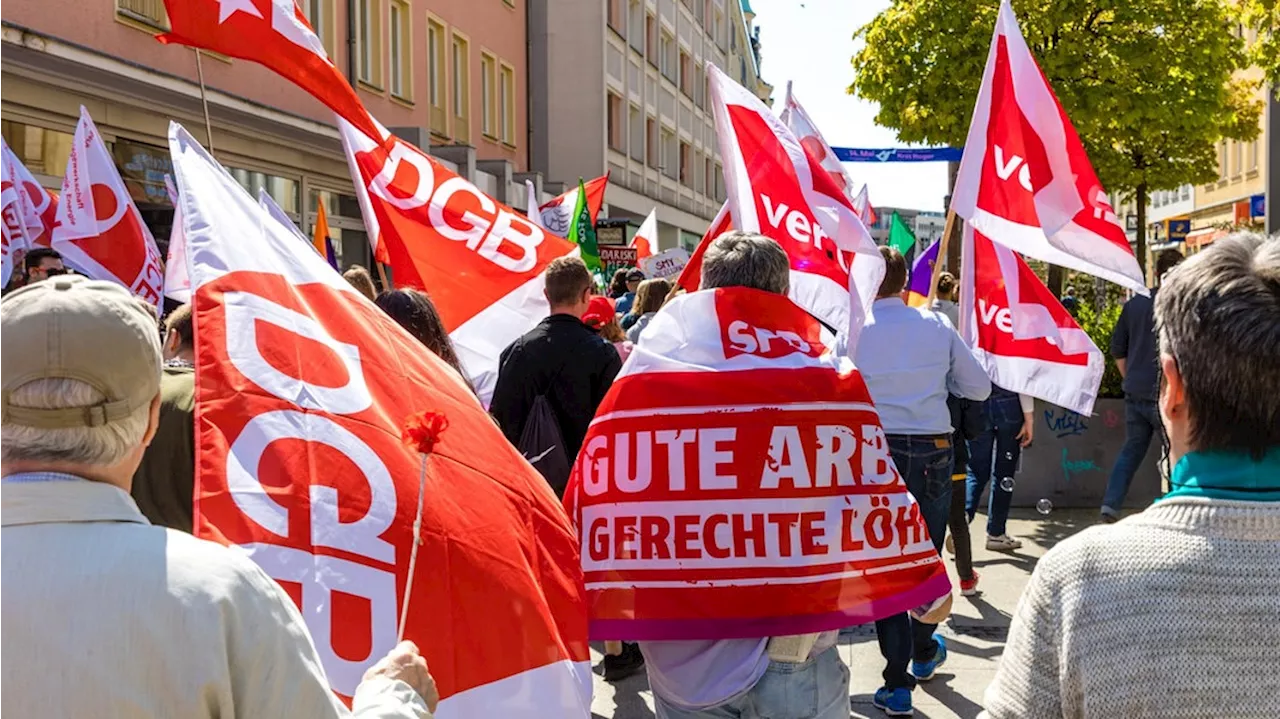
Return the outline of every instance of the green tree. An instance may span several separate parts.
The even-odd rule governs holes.
[[[1280,3],[1275,0],[1240,0],[1240,11],[1242,24],[1257,31],[1257,41],[1249,47],[1249,59],[1264,71],[1268,82],[1274,86],[1280,86],[1280,38]],[[1276,90],[1280,94],[1280,87]]]
[[[1258,83],[1239,76],[1249,62],[1243,40],[1235,33],[1240,17],[1232,0],[1018,0],[1014,3],[1023,35],[1077,131],[1106,190],[1134,195],[1138,206],[1137,257],[1146,266],[1146,200],[1149,192],[1218,178],[1216,143],[1223,138],[1249,141],[1257,136],[1262,102],[1257,96]],[[998,10],[997,0],[894,0],[893,4],[854,35],[863,46],[852,59],[855,76],[850,92],[880,104],[876,122],[896,130],[902,142],[959,145],[965,141]]]

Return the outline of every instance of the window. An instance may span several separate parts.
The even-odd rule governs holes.
[[[1191,185],[1183,185],[1180,189],[1180,198],[1182,201],[1186,201],[1190,199]],[[1256,167],[1256,153],[1255,155],[1255,169]]]
[[[725,199],[725,195],[723,183],[723,173],[722,166],[716,162],[713,175],[715,179],[714,184],[714,193],[713,198],[717,201],[723,202]]]
[[[607,93],[607,121],[608,143],[610,148],[620,151],[624,150],[624,131],[623,124],[625,120],[622,109],[622,99],[611,93]]]
[[[427,50],[428,96],[430,107],[430,130],[440,136],[448,137],[446,102],[445,98],[446,70],[445,47],[445,26],[434,18],[428,18],[427,31]]]
[[[699,188],[700,191],[709,196],[712,194],[712,188],[714,184],[713,163],[709,155],[704,159],[704,172],[705,182],[704,186]]]
[[[678,178],[681,183],[689,187],[693,186],[693,178],[691,166],[691,149],[689,145],[682,141],[679,145],[679,173]]]
[[[672,179],[677,179],[678,164],[676,140],[674,132],[664,127],[661,131],[662,135],[662,161],[660,167],[664,175]]]
[[[1227,140],[1222,140],[1219,144],[1219,174],[1220,180],[1226,180],[1228,171],[1227,162]]]
[[[497,109],[496,92],[496,59],[487,53],[482,52],[480,62],[481,116],[481,127],[483,135],[490,138],[496,138],[498,130],[496,113]]]
[[[1258,170],[1259,164],[1259,140],[1254,140],[1249,143],[1248,148],[1246,170],[1253,172]]]
[[[469,44],[467,39],[455,32],[452,41],[451,59],[452,73],[452,96],[454,139],[463,144],[470,142],[469,108]]]
[[[629,140],[628,144],[630,157],[638,162],[644,162],[644,139],[645,127],[640,108],[635,105],[629,105],[628,132]]]
[[[693,86],[695,103],[700,109],[705,109],[705,98],[707,94],[707,79],[702,68],[695,64],[694,69],[694,82]]]
[[[609,26],[621,35],[625,35],[623,8],[623,4],[624,0],[606,0],[607,4],[607,22]]]
[[[511,66],[505,64],[501,65],[499,81],[500,85],[499,92],[501,135],[501,140],[505,143],[512,146],[516,144],[516,126],[515,71]]]
[[[657,23],[656,18],[651,14],[647,14],[645,20],[645,52],[650,63],[657,65],[659,56],[658,42]]]
[[[117,14],[121,17],[141,23],[148,26],[160,29],[169,29],[167,15],[163,0],[117,0],[116,4]]]
[[[335,56],[334,36],[335,14],[334,0],[300,0],[299,5],[316,35],[320,40],[326,52],[331,59]]]
[[[724,31],[724,18],[722,13],[717,9],[714,14],[710,33],[715,43],[723,50],[724,46],[723,29]]]
[[[646,25],[644,20],[645,16],[640,0],[631,0],[629,9],[628,24],[628,37],[630,46],[638,52],[644,54],[646,43]]]
[[[705,184],[706,174],[704,169],[704,165],[701,152],[695,152],[693,162],[693,171],[695,176],[693,186],[696,192],[701,194],[705,194]]]
[[[390,89],[392,95],[403,100],[412,100],[412,40],[409,5],[403,0],[390,0],[390,60],[391,64]]]
[[[381,88],[382,57],[381,48],[381,17],[379,0],[357,0],[356,14],[357,32],[357,74],[360,81],[377,88]]]
[[[1243,143],[1239,141],[1232,141],[1232,176],[1239,176],[1243,170]]]
[[[679,53],[679,74],[678,85],[683,93],[687,96],[692,96],[692,89],[693,83],[691,58],[682,49]]]
[[[675,81],[676,65],[676,61],[674,41],[672,37],[664,31],[661,31],[660,44],[660,65],[662,74],[671,80]]]
[[[646,136],[647,146],[646,161],[649,166],[656,168],[660,167],[660,152],[658,128],[657,122],[655,118],[651,116],[646,119]]]

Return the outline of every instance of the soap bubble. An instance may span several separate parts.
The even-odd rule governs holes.
[[[1010,492],[1014,491],[1015,481],[1013,477],[1003,477],[1000,482],[1000,487],[1003,491]]]
[[[1053,504],[1048,498],[1042,498],[1037,502],[1036,507],[1037,511],[1042,515],[1047,515],[1051,513],[1053,509]]]

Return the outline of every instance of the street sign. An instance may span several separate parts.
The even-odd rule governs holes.
[[[1126,231],[1132,232],[1136,232],[1138,228],[1138,216],[1135,214],[1128,214],[1126,217]]]
[[[1190,231],[1190,219],[1171,219],[1167,221],[1168,228],[1167,231],[1167,240],[1171,242],[1184,242]]]

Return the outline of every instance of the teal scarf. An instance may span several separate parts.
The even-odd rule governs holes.
[[[1280,502],[1280,446],[1270,450],[1261,461],[1254,461],[1247,453],[1218,451],[1192,452],[1182,457],[1174,468],[1170,478],[1171,492],[1165,497],[1199,497],[1245,501]]]

